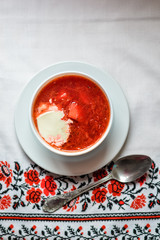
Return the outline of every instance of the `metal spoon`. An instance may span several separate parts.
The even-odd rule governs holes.
[[[120,182],[125,183],[134,181],[138,178],[142,176],[150,167],[152,162],[151,158],[145,155],[131,155],[119,159],[115,162],[113,166],[112,171],[110,174],[96,182],[94,182],[90,184],[79,189],[74,190],[74,191],[52,197],[47,199],[44,204],[42,209],[46,212],[54,212],[69,202],[83,193],[91,189],[96,187],[109,180],[114,179]]]

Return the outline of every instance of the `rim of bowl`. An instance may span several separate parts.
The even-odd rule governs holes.
[[[59,155],[66,156],[78,156],[89,153],[90,152],[98,147],[106,138],[110,131],[113,121],[113,108],[111,99],[107,91],[105,91],[102,85],[96,80],[92,77],[85,73],[76,71],[66,71],[58,73],[57,73],[52,76],[52,77],[45,79],[44,80],[36,89],[33,94],[29,105],[29,120],[32,131],[39,142],[46,148],[50,151]],[[104,133],[103,134],[95,143],[88,147],[84,149],[80,150],[72,150],[74,151],[66,150],[59,150],[51,146],[44,140],[43,139],[38,132],[33,121],[32,114],[32,109],[34,101],[36,98],[41,89],[51,81],[60,76],[67,75],[73,75],[71,74],[75,74],[83,76],[89,78],[89,80],[93,81],[103,92],[108,100],[110,108],[110,118],[109,123]]]

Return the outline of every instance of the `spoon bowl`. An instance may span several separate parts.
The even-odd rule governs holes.
[[[150,167],[152,162],[151,158],[145,155],[131,155],[119,159],[115,162],[113,166],[112,171],[110,174],[96,182],[92,182],[92,183],[88,185],[70,192],[60,195],[55,196],[51,198],[46,199],[46,200],[43,206],[43,210],[46,212],[54,212],[69,202],[83,193],[100,185],[112,179],[114,179],[120,182],[125,183],[134,181],[138,178],[144,175],[144,174]]]
[[[148,170],[151,165],[151,158],[145,155],[129,155],[131,156],[124,157],[117,160],[114,164],[112,170],[112,177],[120,182],[125,183],[133,181],[140,177]]]

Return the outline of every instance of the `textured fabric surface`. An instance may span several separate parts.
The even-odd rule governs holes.
[[[106,0],[46,1],[37,0],[29,1],[8,0],[0,2],[0,107],[1,111],[0,120],[0,238],[5,239],[146,239],[160,239],[160,174],[159,170],[160,158],[160,82],[159,78],[160,74],[159,62],[160,54],[160,1],[137,0],[135,1],[117,0],[110,1]],[[42,207],[45,197],[73,190],[108,174],[112,166],[107,166],[95,173],[77,177],[67,177],[51,174],[35,165],[25,154],[18,143],[14,127],[14,110],[20,93],[32,76],[47,66],[62,61],[80,61],[90,63],[108,73],[118,82],[127,98],[129,106],[131,119],[130,128],[127,140],[119,156],[131,154],[145,154],[151,156],[153,163],[148,174],[134,183],[124,185],[114,181],[106,183],[102,186],[83,195],[54,214],[44,214]],[[48,181],[50,188],[45,187]]]

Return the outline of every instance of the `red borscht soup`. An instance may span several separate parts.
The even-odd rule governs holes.
[[[99,85],[86,76],[78,74],[63,74],[65,75],[60,75],[52,79],[41,88],[35,97],[32,108],[32,115],[35,126],[42,139],[54,148],[63,151],[81,151],[86,149],[95,144],[103,135],[109,124],[111,112],[109,101],[106,95]]]

